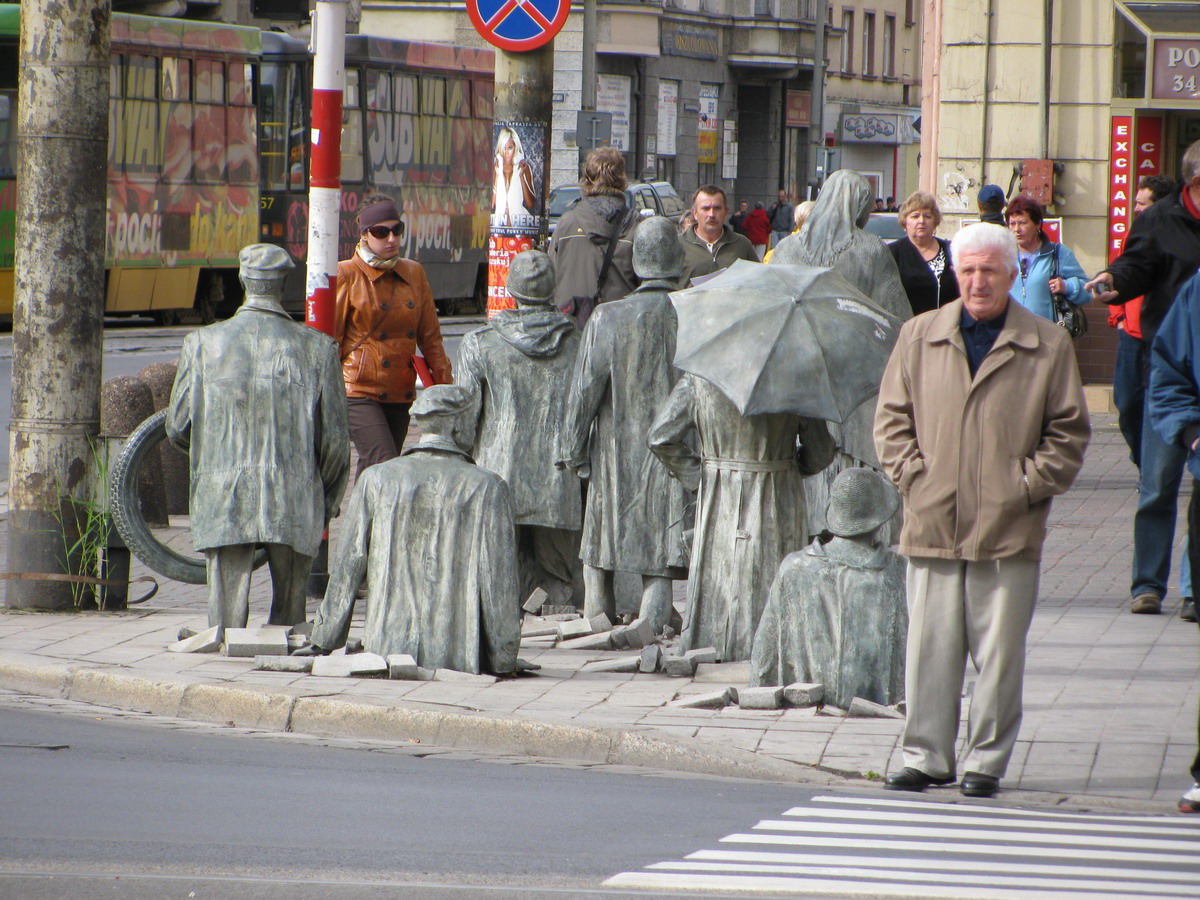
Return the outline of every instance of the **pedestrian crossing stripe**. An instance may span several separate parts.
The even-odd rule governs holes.
[[[809,805],[790,808],[781,819],[760,820],[751,833],[734,833],[721,838],[722,849],[703,849],[676,860],[653,863],[640,872],[622,872],[604,883],[611,888],[714,890],[795,894],[1030,900],[1035,897],[1107,898],[1195,897],[1200,876],[1200,822],[1162,817],[1044,812],[965,804],[818,796]]]

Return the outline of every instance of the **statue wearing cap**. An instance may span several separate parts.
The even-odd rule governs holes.
[[[355,484],[332,559],[328,590],[315,619],[309,647],[297,652],[314,656],[345,645],[359,586],[366,578],[367,604],[363,637],[364,650],[382,655],[409,654],[423,667],[502,674],[514,671],[520,636],[520,606],[511,497],[507,483],[495,473],[474,464],[462,439],[475,403],[471,390],[458,385],[439,385],[425,389],[410,410],[421,432],[420,441],[397,458],[366,468]]]
[[[879,534],[899,507],[899,495],[883,475],[868,468],[852,468],[841,471],[834,481],[826,515],[832,537],[788,555],[781,563],[755,636],[751,662],[751,682],[753,686],[782,685],[798,682],[824,684],[824,702],[846,710],[855,697],[890,706],[904,699],[904,662],[908,621],[904,561],[879,541]]]
[[[581,544],[585,586],[585,616],[604,614],[615,620],[614,572],[620,571],[642,575],[642,593],[639,616],[650,620],[656,633],[661,633],[671,617],[671,578],[685,578],[687,562],[683,539],[687,491],[650,452],[646,439],[656,414],[680,376],[673,365],[677,324],[669,292],[675,288],[686,261],[674,224],[663,217],[643,219],[633,241],[633,268],[643,283],[624,299],[598,305],[585,329],[582,346],[573,376],[559,456],[564,466],[591,479]]]
[[[234,317],[191,333],[184,340],[165,422],[168,439],[189,455],[191,532],[195,548],[207,556],[209,626],[246,627],[249,613],[248,601],[252,559],[258,545],[266,549],[274,589],[268,624],[295,624],[304,621],[308,576],[326,524],[337,514],[350,467],[347,406],[336,345],[326,334],[294,322],[279,304],[285,278],[294,265],[282,247],[259,243],[241,249],[239,275],[247,296]]]
[[[538,586],[547,591],[550,606],[574,603],[575,582],[582,583],[578,558],[582,508],[579,478],[555,465],[567,393],[581,338],[572,321],[554,307],[555,272],[548,254],[529,249],[512,259],[506,287],[517,302],[517,308],[497,311],[486,326],[467,335],[459,346],[456,379],[474,393],[474,411],[467,419],[465,440],[478,464],[504,477],[511,491],[518,541],[522,597]]]

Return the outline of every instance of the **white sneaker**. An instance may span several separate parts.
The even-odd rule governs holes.
[[[1181,813],[1200,813],[1200,783],[1196,783],[1186,792],[1181,796],[1178,802],[1178,808]]]

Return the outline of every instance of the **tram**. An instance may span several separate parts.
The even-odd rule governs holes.
[[[149,315],[167,325],[181,320],[207,322],[231,313],[240,301],[236,256],[243,245],[263,240],[284,246],[298,264],[285,289],[285,307],[299,317],[304,306],[312,58],[305,43],[280,33],[212,22],[113,13],[107,205],[105,311],[111,315]],[[398,199],[407,228],[403,253],[424,265],[435,296],[444,312],[478,308],[486,292],[486,244],[491,199],[492,51],[352,35],[347,37],[342,146],[342,203],[338,258],[349,257],[357,241],[355,217],[361,196],[378,189]],[[15,179],[19,4],[0,4],[0,317],[11,318],[18,183]]]

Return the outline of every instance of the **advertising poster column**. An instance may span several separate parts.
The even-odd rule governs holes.
[[[553,80],[553,39],[567,19],[571,0],[467,0],[467,11],[478,33],[501,51],[496,57],[493,141],[493,193],[488,246],[488,315],[515,305],[506,288],[509,264],[516,254],[539,245],[546,233],[546,207]]]

